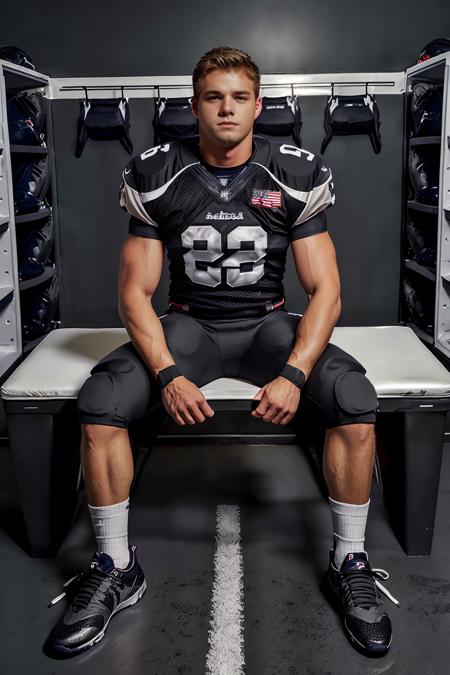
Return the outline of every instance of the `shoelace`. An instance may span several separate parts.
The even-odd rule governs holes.
[[[75,583],[80,582],[80,586],[73,602],[73,607],[75,611],[86,608],[88,604],[105,579],[105,575],[97,570],[97,564],[93,561],[88,572],[82,572],[76,575],[63,584],[64,591],[49,602],[48,608],[55,605],[66,596],[69,590]]]
[[[48,607],[50,607],[56,604],[66,596],[68,591],[69,587],[82,577],[84,573],[79,573],[71,578],[67,581],[62,586],[65,590],[60,594],[54,598],[49,602]]]
[[[365,570],[355,571],[345,576],[345,582],[344,590],[347,602],[351,602],[351,604],[364,607],[370,607],[377,604],[377,597],[372,580],[377,588],[396,605],[399,606],[399,601],[380,583],[379,579],[386,580],[389,578],[389,574],[384,570],[380,568],[374,568],[369,571]]]
[[[100,590],[105,580],[105,575],[97,570],[93,570],[91,574],[87,575],[85,579],[80,586],[72,603],[72,607],[75,612],[81,609],[86,609],[89,603],[95,598],[95,594]]]
[[[374,581],[376,585],[383,594],[397,606],[399,606],[400,602],[382,585],[378,579],[385,581],[389,579],[389,573],[381,568],[372,568],[373,578],[374,576]]]

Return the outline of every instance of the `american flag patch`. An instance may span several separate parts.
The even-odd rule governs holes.
[[[267,208],[277,208],[281,207],[281,192],[276,191],[262,190],[258,190],[254,189],[251,200],[251,205]]]

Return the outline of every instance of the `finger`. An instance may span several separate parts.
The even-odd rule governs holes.
[[[252,413],[252,415],[259,418],[263,417],[266,413],[270,406],[264,399]]]
[[[274,415],[271,421],[274,424],[280,424],[281,422],[284,418],[288,414],[285,409],[281,409],[279,412]]]
[[[261,399],[264,394],[266,388],[266,384],[263,388],[261,388],[253,398],[252,400],[261,400]]]
[[[262,419],[266,422],[272,422],[272,421],[278,413],[279,411],[278,407],[272,404]]]
[[[185,422],[177,412],[173,413],[169,413],[171,414],[171,416],[177,424],[183,426],[187,424]]]
[[[201,423],[205,421],[205,417],[201,411],[198,405],[194,405],[190,408],[190,412],[196,421]]]
[[[179,412],[181,416],[187,423],[191,425],[195,424],[195,421],[188,410],[186,409],[180,409]]]
[[[204,415],[210,417],[214,416],[214,410],[211,408],[206,399],[204,399],[200,402],[199,407]]]
[[[281,425],[287,425],[291,421],[294,416],[294,413],[289,413],[278,423]]]

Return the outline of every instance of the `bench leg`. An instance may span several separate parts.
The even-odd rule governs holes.
[[[392,413],[378,413],[376,434],[377,438],[377,447],[383,480],[385,500],[394,530],[407,555],[429,555],[431,551],[446,420],[446,411],[422,412],[405,411]]]
[[[49,557],[56,554],[73,517],[76,502],[80,462],[79,456],[80,426],[76,416],[68,415],[34,414],[9,414],[8,425],[13,459],[29,545],[30,555],[34,557]]]

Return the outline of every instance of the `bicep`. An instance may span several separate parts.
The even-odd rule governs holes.
[[[306,293],[309,297],[320,288],[328,288],[330,293],[335,294],[339,299],[340,293],[340,282],[335,249],[328,232],[318,234],[291,241],[292,250],[296,269],[299,280]]]
[[[120,258],[119,285],[119,298],[123,297],[125,293],[137,290],[143,291],[148,297],[152,296],[158,285],[161,276],[164,257],[164,242],[158,239],[129,235],[122,247]]]

